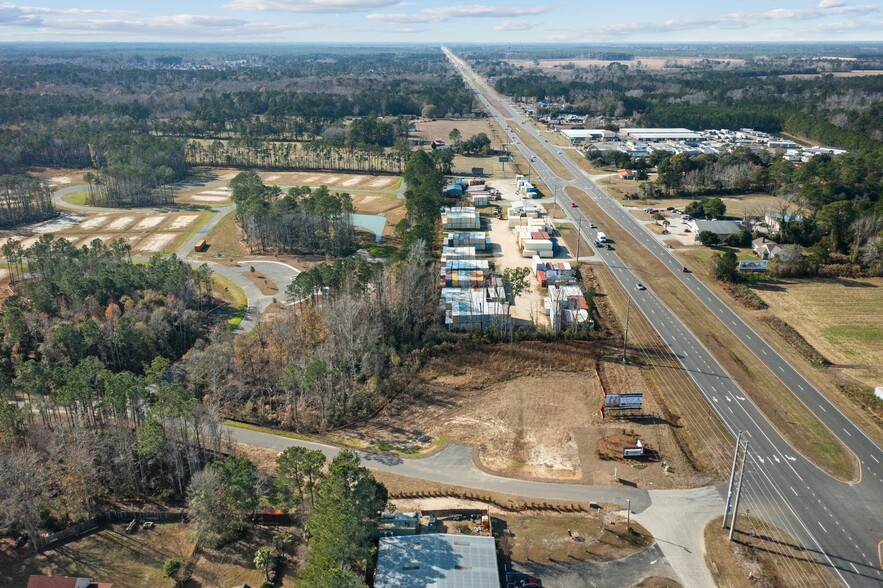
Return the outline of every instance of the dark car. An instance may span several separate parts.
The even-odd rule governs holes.
[[[572,208],[576,208],[577,206],[578,205],[574,202],[571,202],[570,205]]]
[[[637,290],[642,291],[646,290],[645,286],[641,283],[640,282],[636,284],[636,286]]]

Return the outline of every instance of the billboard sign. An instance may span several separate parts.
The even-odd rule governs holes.
[[[509,162],[509,157],[507,156],[501,156],[499,157],[498,158],[499,162],[504,163]]]
[[[764,260],[744,260],[739,262],[738,270],[741,272],[756,271],[767,271],[768,261]]]
[[[624,394],[606,394],[604,404],[605,409],[638,409],[642,408],[643,398],[643,393],[628,393]]]
[[[623,449],[623,458],[638,457],[642,457],[644,454],[644,447],[627,447]]]

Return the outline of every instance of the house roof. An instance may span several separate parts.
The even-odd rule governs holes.
[[[712,232],[718,235],[727,235],[739,233],[744,229],[737,221],[721,220],[694,220],[690,222],[695,228],[696,234],[706,231]]]
[[[26,588],[112,588],[112,584],[103,582],[93,582],[91,578],[83,577],[49,576],[41,575],[30,575]]]
[[[775,245],[777,243],[765,237],[760,237],[752,240],[752,246],[757,247],[764,245],[771,246]]]

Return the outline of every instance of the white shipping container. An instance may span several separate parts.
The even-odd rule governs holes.
[[[553,247],[553,244],[551,240],[543,239],[525,239],[521,241],[525,248],[533,249],[538,251],[547,249],[552,251]]]
[[[522,252],[522,256],[527,258],[531,258],[535,256],[540,257],[542,257],[538,251],[529,249],[524,249]]]

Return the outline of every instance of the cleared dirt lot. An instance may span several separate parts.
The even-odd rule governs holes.
[[[613,358],[615,351],[602,344],[560,341],[555,343],[525,342],[510,345],[466,344],[441,346],[395,399],[376,416],[364,422],[334,432],[335,436],[367,446],[379,445],[409,452],[430,450],[448,441],[471,445],[477,448],[477,464],[490,471],[521,478],[568,480],[613,486],[615,467],[621,477],[641,487],[676,487],[696,485],[709,481],[705,476],[697,476],[681,451],[666,418],[651,416],[663,413],[656,400],[657,392],[643,377],[640,367],[622,365]],[[633,431],[652,449],[660,449],[673,470],[667,475],[659,463],[604,459],[597,453],[605,439],[620,435],[624,431]],[[629,420],[604,420],[599,412],[604,392],[645,391],[645,418]]]

